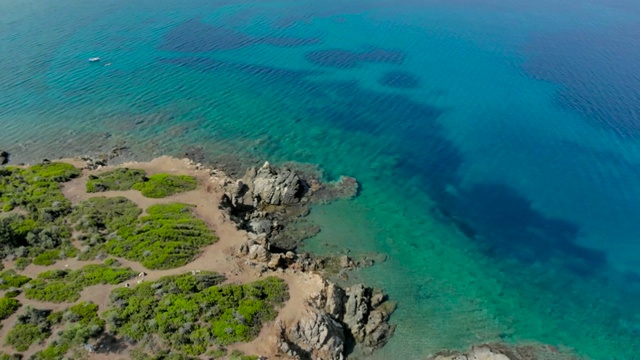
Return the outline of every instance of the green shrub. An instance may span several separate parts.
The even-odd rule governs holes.
[[[18,288],[29,282],[32,279],[23,275],[18,274],[13,270],[7,270],[0,273],[0,290],[4,290],[12,288]]]
[[[90,302],[82,302],[69,308],[62,312],[51,313],[47,318],[50,325],[54,324],[63,325],[63,329],[59,334],[59,338],[55,339],[48,347],[41,351],[36,352],[31,358],[35,360],[55,360],[65,358],[66,353],[73,347],[82,345],[88,343],[90,339],[98,337],[104,330],[104,321],[97,316],[98,306]]]
[[[29,257],[57,247],[70,242],[71,231],[64,218],[71,210],[71,203],[62,193],[60,183],[80,175],[80,170],[67,163],[43,163],[28,168],[8,167],[0,171],[0,206],[6,210],[16,208],[24,209],[25,214],[14,214],[0,219],[0,257],[11,255],[19,257]]]
[[[13,298],[5,296],[5,297],[0,298],[0,320],[3,320],[7,318],[11,315],[16,312],[21,305],[19,301]]]
[[[0,360],[22,360],[23,358],[21,354],[15,354],[11,355],[3,353],[0,352]]]
[[[81,175],[81,171],[72,165],[67,163],[57,162],[47,162],[31,166],[27,171],[36,179],[57,182],[66,182]]]
[[[49,334],[43,331],[36,325],[28,323],[18,323],[11,329],[7,335],[6,343],[18,351],[26,351],[32,344],[40,342],[47,338]]]
[[[191,211],[192,205],[175,203],[150,206],[147,210],[148,216],[141,217],[134,226],[127,226],[119,229],[116,237],[111,238],[105,245],[105,250],[115,256],[120,256],[135,261],[141,262],[148,269],[168,269],[182,266],[191,261],[200,251],[201,247],[214,243],[217,239],[203,221],[194,217]]]
[[[151,198],[163,198],[177,193],[195,190],[197,186],[197,180],[191,176],[181,175],[157,174],[156,175],[152,175],[144,182],[136,183],[132,188],[140,191],[143,196]]]
[[[62,302],[72,302],[80,299],[80,292],[86,287],[101,284],[110,284],[114,285],[132,278],[136,273],[129,268],[115,268],[104,265],[96,264],[87,265],[80,269],[71,271],[67,270],[52,270],[41,273],[38,278],[33,280],[25,290],[25,296],[29,299],[59,303]]]
[[[109,191],[125,191],[133,188],[134,184],[144,182],[146,178],[146,174],[143,170],[123,168],[120,168],[115,170],[96,175],[90,175],[87,184],[87,192],[91,193]]]
[[[22,290],[18,289],[12,288],[14,289],[7,290],[5,293],[5,297],[10,298],[14,298],[20,295],[21,291]]]
[[[213,345],[225,345],[240,341],[248,341],[257,336],[263,323],[274,319],[277,314],[275,307],[281,304],[280,300],[287,298],[287,287],[283,281],[272,277],[246,285],[219,285],[223,278],[213,273],[204,272],[197,274],[188,274],[163,278],[155,282],[143,283],[133,288],[119,288],[114,290],[110,297],[113,307],[105,312],[104,316],[112,331],[131,341],[141,341],[151,335],[156,335],[163,340],[165,346],[179,353],[196,356],[203,354]]]
[[[135,222],[142,211],[136,204],[124,197],[95,197],[82,202],[74,210],[71,216],[71,221],[76,224],[76,230],[91,233],[107,233],[115,231],[121,227],[130,225]]]
[[[19,270],[23,270],[29,265],[33,262],[32,261],[30,258],[20,257],[22,258],[18,258],[15,263],[15,267]]]
[[[33,263],[37,265],[48,266],[54,264],[59,258],[60,260],[60,251],[58,250],[49,250],[40,254],[34,258]]]

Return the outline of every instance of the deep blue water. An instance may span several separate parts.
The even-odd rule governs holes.
[[[401,304],[393,320],[399,324],[397,337],[377,356],[417,358],[432,351],[487,341],[541,341],[570,348],[596,359],[633,359],[640,351],[640,141],[640,5],[630,1],[375,1],[190,1],[186,2],[109,0],[97,3],[68,0],[52,3],[20,0],[0,2],[0,147],[14,153],[14,162],[73,155],[126,143],[142,158],[163,154],[179,155],[196,146],[213,161],[246,164],[263,159],[319,164],[329,180],[343,174],[358,177],[363,189],[358,199],[315,208],[310,219],[324,226],[322,233],[307,246],[316,251],[386,252],[390,260],[357,276],[386,290]],[[99,55],[104,61],[92,65],[86,60]]]

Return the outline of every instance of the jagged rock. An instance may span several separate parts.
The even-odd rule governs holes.
[[[89,156],[85,156],[81,157],[81,160],[85,161],[85,169],[91,170],[95,170],[108,165],[108,162],[109,158],[106,154],[102,154],[95,157]]]
[[[345,268],[350,268],[354,265],[352,260],[346,255],[339,257],[339,263],[340,267]]]
[[[267,263],[269,260],[271,255],[268,250],[263,246],[265,245],[257,244],[252,244],[254,245],[250,245],[248,249],[248,253],[247,257],[252,260],[254,260],[258,262]]]
[[[344,310],[344,300],[346,295],[343,289],[332,283],[329,283],[325,288],[326,297],[326,301],[324,305],[324,310],[333,317],[341,322],[343,320]]]
[[[301,181],[298,175],[293,171],[286,168],[278,169],[274,169],[267,161],[259,170],[253,169],[249,170],[245,178],[252,189],[254,202],[270,205],[290,205],[300,201],[300,191],[302,187]]]
[[[267,267],[271,269],[275,269],[282,268],[284,264],[284,256],[281,254],[272,254],[270,259],[268,263],[267,262]]]
[[[329,315],[323,312],[315,310],[309,310],[307,314],[293,325],[287,329],[282,329],[279,347],[282,352],[290,356],[303,360],[343,360],[345,338],[343,326]]]
[[[368,292],[362,284],[357,284],[347,289],[346,292],[347,299],[345,303],[345,307],[343,321],[347,327],[351,330],[352,334],[357,342],[363,342],[366,333],[364,329],[369,312],[370,296],[367,292]]]
[[[7,152],[3,150],[0,150],[0,165],[4,165],[8,163],[9,161],[10,154]]]
[[[253,231],[254,232],[258,234],[264,233],[265,234],[269,234],[271,231],[272,225],[271,221],[264,219],[261,220],[255,219],[248,224]]]
[[[385,301],[386,301],[386,297],[384,293],[380,292],[376,292],[376,293],[372,295],[371,300],[371,306],[374,308],[378,307],[380,305]]]

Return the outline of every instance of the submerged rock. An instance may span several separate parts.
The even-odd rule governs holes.
[[[557,348],[548,345],[535,343],[526,345],[510,346],[503,343],[491,343],[471,347],[468,351],[463,352],[457,351],[444,351],[432,356],[428,357],[427,360],[578,360],[579,358],[573,354],[567,351],[561,351]]]
[[[4,165],[8,163],[9,161],[10,154],[7,152],[3,150],[0,150],[0,165]]]

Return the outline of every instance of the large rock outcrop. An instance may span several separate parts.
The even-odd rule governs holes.
[[[343,325],[334,319],[328,314],[318,309],[310,308],[302,318],[291,326],[287,327],[281,324],[281,332],[278,346],[281,352],[291,357],[303,360],[344,360],[345,337]]]
[[[252,192],[254,203],[269,205],[290,205],[299,202],[303,194],[303,185],[298,175],[293,171],[287,168],[274,169],[267,161],[263,166],[258,169],[252,168],[245,178],[247,184],[251,184],[250,188]]]
[[[388,323],[389,318],[395,309],[395,303],[388,300],[384,293],[358,284],[345,289],[324,279],[322,289],[307,300],[305,315],[290,324],[282,324],[279,348],[284,354],[299,359],[317,359],[330,360],[343,359],[344,351],[350,341],[358,345],[363,354],[368,354],[385,345],[393,334],[396,327]],[[262,272],[271,270],[295,272],[320,271],[324,265],[323,259],[304,254],[297,254],[293,252],[280,253],[272,251],[269,241],[264,234],[259,235],[251,234],[249,240],[238,248],[236,255],[247,260],[247,264]]]

